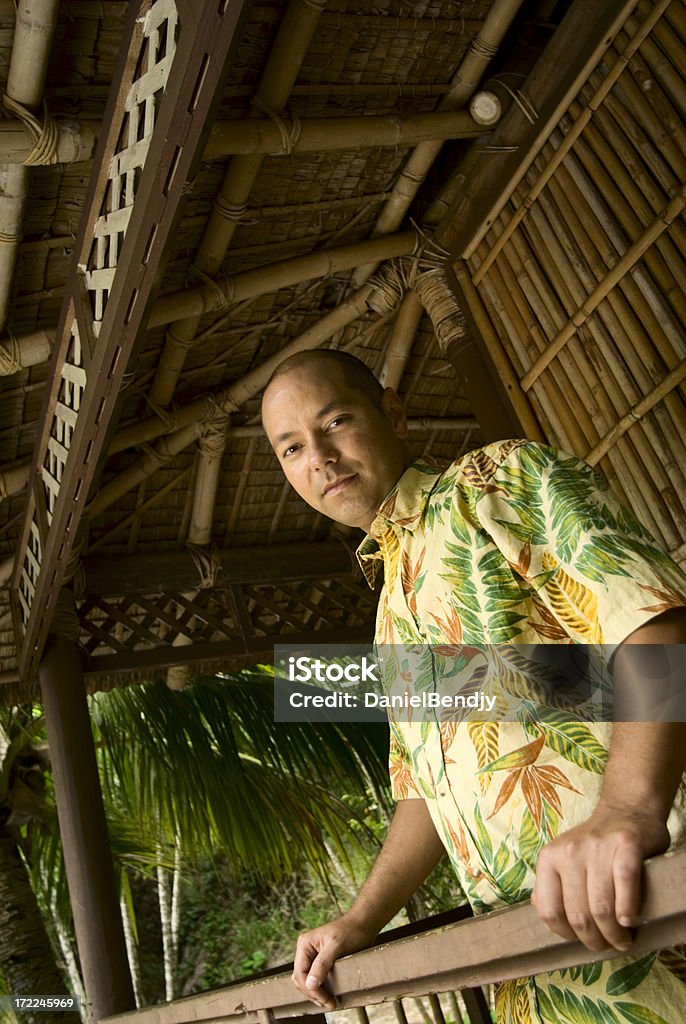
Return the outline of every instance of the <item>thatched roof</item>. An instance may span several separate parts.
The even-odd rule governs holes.
[[[347,553],[324,574],[317,570],[318,547],[339,536],[287,486],[259,426],[259,386],[231,405],[231,420],[215,422],[207,442],[194,440],[165,457],[163,436],[179,430],[178,411],[236,385],[346,301],[363,282],[364,250],[348,249],[377,235],[377,222],[415,145],[332,145],[346,118],[387,118],[374,132],[419,131],[405,120],[446,108],[451,82],[489,13],[503,2],[320,3],[298,3],[246,3],[232,41],[220,93],[208,116],[215,128],[200,147],[205,154],[238,145],[230,126],[260,119],[266,146],[284,146],[285,154],[198,159],[178,198],[178,214],[160,261],[156,295],[141,323],[94,476],[86,507],[78,506],[82,639],[101,663],[91,685],[109,685],[162,671],[137,651],[168,650],[178,620],[200,645],[192,664],[230,667],[263,656],[277,633],[352,636],[368,631],[375,599],[350,572]],[[684,23],[669,4],[568,161],[560,167],[519,234],[497,255],[498,239],[557,147],[654,5],[610,4],[591,17],[592,3],[524,3],[479,75],[509,110],[485,136],[447,140],[390,235],[399,253],[413,248],[398,232],[415,231],[437,267],[457,264],[462,314],[448,347],[423,309],[397,384],[412,422],[412,450],[447,459],[494,436],[500,423],[587,455],[683,358],[684,258],[679,253],[681,206],[672,206],[672,220],[600,308],[571,328],[550,368],[519,384],[584,299],[626,248],[683,188]],[[97,158],[32,167],[5,322],[7,360],[47,345],[36,332],[54,336],[77,275],[80,239],[99,170]],[[117,108],[106,103],[123,65],[116,62],[129,43],[128,2],[62,1],[43,94],[52,118],[80,122],[85,147],[91,135],[101,141]],[[682,554],[684,410],[678,387],[667,385],[659,406],[630,437],[623,427],[598,458],[618,490],[644,518],[647,506],[666,546]],[[45,355],[0,380],[0,470],[7,495],[0,505],[0,561],[24,556],[27,534],[26,466],[45,457],[41,435],[59,359]],[[193,497],[198,486],[206,488],[204,530],[216,548],[257,557],[257,549],[272,548],[281,578],[246,577],[245,565],[216,587],[200,591],[186,544],[207,545],[193,533]],[[384,292],[386,305],[366,306],[321,342],[352,351],[377,371],[383,370],[399,307]],[[633,146],[644,178],[629,169],[647,209],[630,200],[638,223],[628,222],[620,192],[593,197],[594,175],[603,193],[602,143],[626,165],[620,145]],[[30,692],[29,673],[18,688],[19,601],[11,624],[8,574],[0,591],[0,670],[9,700]],[[107,567],[165,554],[177,569],[151,590],[143,572],[109,594]],[[230,241],[208,258],[207,229],[231,167],[247,196],[229,203]],[[657,152],[634,90],[648,92],[643,67],[648,69],[656,110],[670,143]],[[279,48],[279,32],[296,7],[296,19],[311,18],[312,32],[289,53]],[[0,62],[6,75],[13,43],[13,4],[0,3]],[[460,351],[473,341],[481,369],[466,374]],[[203,478],[202,461],[220,460],[216,494]],[[300,577],[289,562],[287,546],[301,541],[313,550],[299,557]],[[283,262],[264,286],[242,275]],[[159,363],[170,360],[170,340],[180,373],[160,377]],[[466,299],[465,267],[486,308]],[[321,149],[299,151],[309,131],[322,133]],[[320,261],[308,271],[285,263],[310,253]],[[299,44],[304,55],[290,77],[283,68]],[[174,334],[192,322],[191,341],[174,348]],[[118,489],[114,481],[140,466],[134,485]],[[640,296],[663,333],[651,337]],[[180,46],[192,20],[181,2]],[[404,256],[400,274],[411,287],[413,264]],[[261,642],[244,652],[246,629]],[[198,302],[215,308],[191,321]],[[641,286],[640,273],[648,274],[654,294]],[[493,268],[478,271],[493,249]],[[169,82],[185,70],[176,62]]]

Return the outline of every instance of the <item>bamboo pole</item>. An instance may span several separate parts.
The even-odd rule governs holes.
[[[605,169],[602,186],[603,197],[616,216],[619,224],[629,237],[635,237],[664,205],[665,194],[654,185],[652,178],[646,172],[645,165],[636,151],[609,113],[602,109],[597,115],[597,125],[589,125],[584,136],[586,152],[595,155]],[[683,307],[683,293],[686,288],[686,263],[682,254],[683,247],[678,242],[678,236],[682,234],[681,225],[676,221],[670,234],[663,236],[657,241],[654,250],[646,254],[646,265],[676,310],[686,318],[686,311]],[[584,149],[583,144],[578,151],[579,158]]]
[[[582,348],[580,339],[575,339],[572,345],[561,351],[561,361],[564,354],[572,394],[579,393],[580,405],[586,404],[599,434],[607,432],[616,418],[615,412],[598,376],[595,364],[590,361]],[[548,339],[554,336],[564,318],[564,312],[548,297],[548,307],[543,303],[535,283],[529,276],[519,254],[522,243],[521,237],[516,232],[502,252],[503,256],[511,265],[517,281]],[[636,456],[632,442],[614,450],[616,471],[625,492],[632,495],[632,504],[640,509],[640,513],[645,523],[664,543],[668,543],[668,535],[674,530],[663,530],[641,490],[636,490],[636,481],[641,479],[644,474],[641,462]],[[579,392],[579,385],[587,384],[588,393]],[[647,481],[645,494],[650,493],[650,485]],[[554,316],[549,312],[549,308],[553,308]]]
[[[24,369],[47,361],[50,357],[55,340],[55,330],[42,329],[20,336],[15,336],[9,332],[0,342],[0,376],[9,376],[17,373]]]
[[[588,320],[588,329],[594,341],[591,351],[602,382],[618,415],[629,405],[639,400],[641,392],[629,370],[633,370],[640,384],[647,386],[651,378],[638,359],[621,321],[606,299],[598,308],[597,314]],[[591,276],[579,261],[571,262],[563,245],[564,225],[549,206],[547,212],[550,225],[544,218],[542,197],[536,207],[530,211],[529,235],[538,257],[546,266],[548,275],[568,310],[581,300],[586,293],[585,284],[590,283]],[[681,454],[677,458],[667,442],[673,429],[671,421],[665,423],[666,411],[662,408],[658,426],[647,418],[640,426],[658,459],[652,459],[653,482],[669,511],[678,530],[686,533],[686,516],[676,495],[686,493],[686,482],[679,464]]]
[[[60,5],[58,0],[19,0],[16,15],[14,38],[5,92],[11,102],[19,104],[30,112],[35,111],[41,104],[50,53]],[[0,332],[4,332],[7,319],[10,294],[16,262],[17,248],[22,232],[24,204],[28,194],[28,168],[23,165],[0,164]]]
[[[520,388],[511,365],[503,353],[501,345],[472,281],[468,266],[462,260],[454,263],[454,270],[457,281],[491,359],[495,366],[503,387],[522,426],[525,436],[533,440],[543,441],[544,438],[529,403]]]
[[[184,426],[176,432],[158,440],[154,448],[150,447],[141,458],[118,476],[100,488],[85,510],[87,518],[92,519],[115,503],[126,493],[163,466],[171,462],[174,456],[185,449],[202,434],[204,427],[202,421],[196,421]]]
[[[27,485],[29,479],[31,463],[26,463],[20,464],[0,472],[0,502],[22,492]]]
[[[397,390],[400,384],[404,371],[424,309],[416,293],[410,290],[406,294],[401,303],[389,342],[386,348],[383,365],[379,375],[379,379],[382,385]]]
[[[517,372],[521,377],[525,366],[530,365],[545,346],[547,340],[538,321],[521,288],[509,262],[501,257],[490,267],[481,287],[492,303],[509,338],[517,358]],[[561,357],[559,371],[554,377],[550,374],[545,386],[537,383],[531,391],[532,399],[534,394],[555,430],[547,433],[557,444],[578,454],[587,448],[589,438],[598,438],[598,434],[586,402],[580,402],[572,413],[568,396],[574,394],[577,377],[576,366],[567,352]],[[488,252],[488,241],[483,241],[471,260],[484,259]]]
[[[285,12],[265,66],[253,102],[259,109],[277,117],[282,113],[321,15],[326,0],[290,0]],[[233,158],[226,172],[193,263],[194,271],[213,279],[218,272],[239,222],[244,213],[248,198],[265,157],[257,154]],[[164,407],[170,402],[190,344],[196,333],[203,310],[183,313],[181,322],[167,333],[157,372],[151,387],[150,396],[152,401]]]
[[[686,359],[668,375],[647,395],[630,409],[584,458],[593,466],[605,455],[621,436],[639,421],[670,393],[686,381]]]
[[[579,141],[575,154],[568,156],[559,173],[563,180],[570,179],[593,214],[587,221],[588,231],[593,230],[596,220],[603,238],[599,239],[599,248],[608,267],[614,267],[618,258],[626,253],[628,244],[626,234],[619,228],[615,214],[623,208],[621,201],[615,202],[616,191],[610,178],[598,162],[592,158],[586,146]],[[648,323],[655,321],[658,325],[653,341],[665,362],[669,365],[669,350],[680,356],[686,354],[683,326],[676,318],[645,268],[643,262],[649,263],[653,270],[659,270],[651,258],[651,250],[647,250],[641,263],[636,264],[622,281],[620,287],[629,288],[633,278],[650,310]],[[664,345],[661,340],[664,335],[669,344]],[[593,180],[598,175],[599,187]]]
[[[649,387],[654,379],[663,375],[665,364],[668,370],[674,366],[676,359],[670,359],[665,363],[658,355],[646,326],[645,312],[641,301],[643,297],[633,280],[625,278],[617,289],[610,293],[608,300],[621,320],[622,327],[631,343],[628,354],[634,375],[643,389]],[[569,182],[565,189],[554,178],[550,184],[550,194],[570,232],[575,243],[579,246],[595,280],[601,279],[605,272],[605,266],[577,214],[580,205],[571,201],[573,183]],[[663,424],[663,429],[673,449],[678,451],[677,463],[686,466],[686,447],[683,440],[686,436],[686,410],[677,396],[671,396],[665,403],[665,408],[671,418],[672,426],[667,423]],[[589,291],[592,287],[591,277],[584,283]]]
[[[197,462],[193,500],[187,543],[194,546],[206,548],[211,543],[213,523],[220,470],[227,439],[228,416],[221,414],[208,424],[208,428],[198,441]],[[167,686],[174,691],[182,689],[187,685],[190,674],[190,664],[171,665],[167,671]],[[186,646],[193,643],[193,637],[189,635],[195,625],[195,616],[192,616],[186,625],[186,631],[178,633],[173,641],[173,646]],[[193,602],[199,591],[195,590],[181,595]]]
[[[619,98],[624,92],[630,101],[631,111],[658,151],[663,153],[670,166],[678,176],[682,175],[685,161],[684,148],[686,133],[683,122],[683,112],[677,109],[664,91],[644,58],[644,54],[652,41],[647,39],[641,49],[635,52],[629,63],[628,73],[623,76],[616,90]],[[611,47],[606,57],[610,63],[617,59],[616,50]],[[629,31],[625,31],[618,36],[619,41],[632,38]]]
[[[69,120],[55,122],[54,126],[56,134],[53,148],[46,154],[46,158],[30,160],[32,165],[59,163],[65,164],[88,160],[93,156],[99,126],[99,122]],[[5,164],[23,164],[31,158],[36,147],[36,131],[30,129],[26,123],[20,120],[0,120],[0,161]]]
[[[400,116],[396,115],[325,118],[292,121],[255,119],[215,122],[202,157],[208,161],[219,160],[229,156],[246,154],[287,155],[309,152],[330,152],[346,149],[405,146],[428,141],[478,137],[489,129],[467,110]],[[0,129],[0,148],[3,143],[3,135]]]
[[[521,0],[495,0],[490,9],[479,33],[472,41],[452,80],[450,90],[438,104],[438,111],[460,108],[467,105],[521,6]],[[378,218],[373,232],[375,236],[390,233],[397,230],[441,149],[441,141],[421,143],[409,156],[395,184],[391,195],[385,204]],[[369,265],[357,269],[352,278],[353,285],[358,286],[375,271],[377,264],[370,261]]]
[[[493,247],[488,256],[480,266],[479,273],[474,282],[477,286],[508,240],[526,215],[527,211],[577,140],[624,70],[632,53],[636,51],[672,0],[659,0],[654,4],[650,17],[646,20],[625,51],[598,88],[570,129],[566,134],[564,141],[558,148],[555,156],[549,163],[545,170],[538,178],[534,188],[527,191],[526,195],[522,197],[520,210],[510,223],[507,233],[500,236],[497,247]]]
[[[161,501],[172,490],[178,487],[191,473],[191,467],[189,466],[180,471],[166,484],[159,490],[155,491],[152,495],[138,505],[134,511],[126,516],[94,541],[88,545],[88,553],[91,554],[105,545],[115,536],[130,525],[141,516],[144,511]]]
[[[150,328],[192,317],[198,319],[205,313],[222,309],[230,305],[304,282],[352,269],[370,258],[382,260],[412,254],[417,242],[417,237],[413,230],[302,256],[261,267],[224,280],[181,291],[163,297],[154,304],[149,321]],[[172,357],[166,347],[160,358],[160,368],[164,364],[172,375],[178,376],[184,361],[169,362]]]
[[[292,353],[318,347],[344,327],[368,311],[367,299],[375,291],[371,285],[365,285],[354,293],[338,307],[244,377],[213,396],[200,398],[177,410],[164,420],[157,415],[125,428],[115,436],[109,450],[110,455],[157,438],[168,431],[171,422],[173,431],[201,420],[214,410],[219,408],[228,413],[234,411],[260,391],[266,384],[277,365]]]
[[[522,380],[522,387],[526,391],[580,327],[592,313],[599,303],[644,254],[647,250],[683,211],[686,204],[686,184],[678,190],[676,195],[665,207],[662,213],[627,251],[605,278],[579,307],[567,323],[552,340],[546,352],[541,355]]]
[[[686,46],[682,45],[675,34],[669,28],[664,18],[656,24],[653,34],[654,39],[647,39],[641,48],[641,54],[665,92],[679,109],[686,112],[686,83],[676,68],[686,69]],[[630,37],[640,30],[640,23],[637,18],[632,17],[627,20],[625,27]]]

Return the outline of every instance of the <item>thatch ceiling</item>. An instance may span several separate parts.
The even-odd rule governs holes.
[[[492,0],[436,0],[409,5],[390,0],[369,4],[330,0],[320,17],[294,81],[279,128],[294,136],[298,125],[310,119],[421,114],[436,110],[469,46],[492,7]],[[220,282],[255,268],[368,240],[412,147],[400,145],[264,156],[232,240],[215,276]],[[202,316],[174,390],[170,410],[237,382],[351,295],[353,270],[343,270],[280,288]],[[331,524],[312,513],[286,485],[266,441],[253,428],[259,424],[259,393],[233,413],[212,515],[211,539],[220,548],[274,545],[331,538]],[[7,315],[7,330],[18,337],[57,325],[93,164],[87,161],[33,167]],[[128,2],[62,0],[44,96],[52,117],[89,122],[96,135],[104,129],[105,106],[126,23]],[[187,541],[199,457],[193,444],[88,519],[81,554],[113,559],[182,550]],[[433,426],[412,430],[413,451],[448,458],[483,439],[471,399],[456,376],[453,361],[439,348],[433,324],[424,312],[398,387],[410,419],[432,418]],[[257,1],[248,7],[216,112],[218,123],[260,117],[280,121],[252,104],[287,5]],[[160,298],[207,282],[191,269],[231,157],[200,162],[195,178],[188,184],[159,285]],[[0,380],[0,469],[7,480],[31,460],[42,418],[50,363],[44,360]],[[525,80],[570,4],[541,1],[525,3],[497,51],[487,74],[514,83]],[[148,399],[165,341],[166,325],[148,327],[127,370],[118,413],[117,431],[155,415]],[[326,342],[353,351],[377,371],[382,369],[394,319],[368,310]],[[447,141],[402,221],[402,229],[421,223],[427,210],[476,143],[468,139]],[[0,560],[15,555],[27,493],[20,489],[0,503]],[[9,587],[0,589],[0,671],[8,681],[16,674],[17,654],[9,616]],[[142,449],[136,444],[104,459],[96,481],[99,491],[141,459]],[[13,4],[0,3],[0,74],[7,76],[13,35]],[[453,422],[441,429],[436,420]]]

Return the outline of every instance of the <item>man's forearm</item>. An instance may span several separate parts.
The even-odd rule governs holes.
[[[670,697],[683,691],[686,686],[682,653],[686,648],[686,610],[675,609],[652,620],[634,632],[616,651],[613,668],[617,718],[622,718],[622,709],[626,707],[628,721],[616,721],[600,799],[619,807],[631,807],[666,821],[686,762],[686,722],[659,720],[661,715],[668,719]],[[677,696],[675,710],[678,715],[684,701]]]
[[[445,852],[423,799],[409,799],[399,801],[383,847],[355,902],[346,916],[354,919],[376,933],[404,906],[418,887],[428,876]]]

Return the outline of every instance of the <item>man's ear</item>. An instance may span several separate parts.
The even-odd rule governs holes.
[[[397,437],[404,440],[408,435],[408,430],[407,419],[404,408],[400,399],[396,392],[391,388],[386,387],[382,397],[382,409],[389,420]]]

